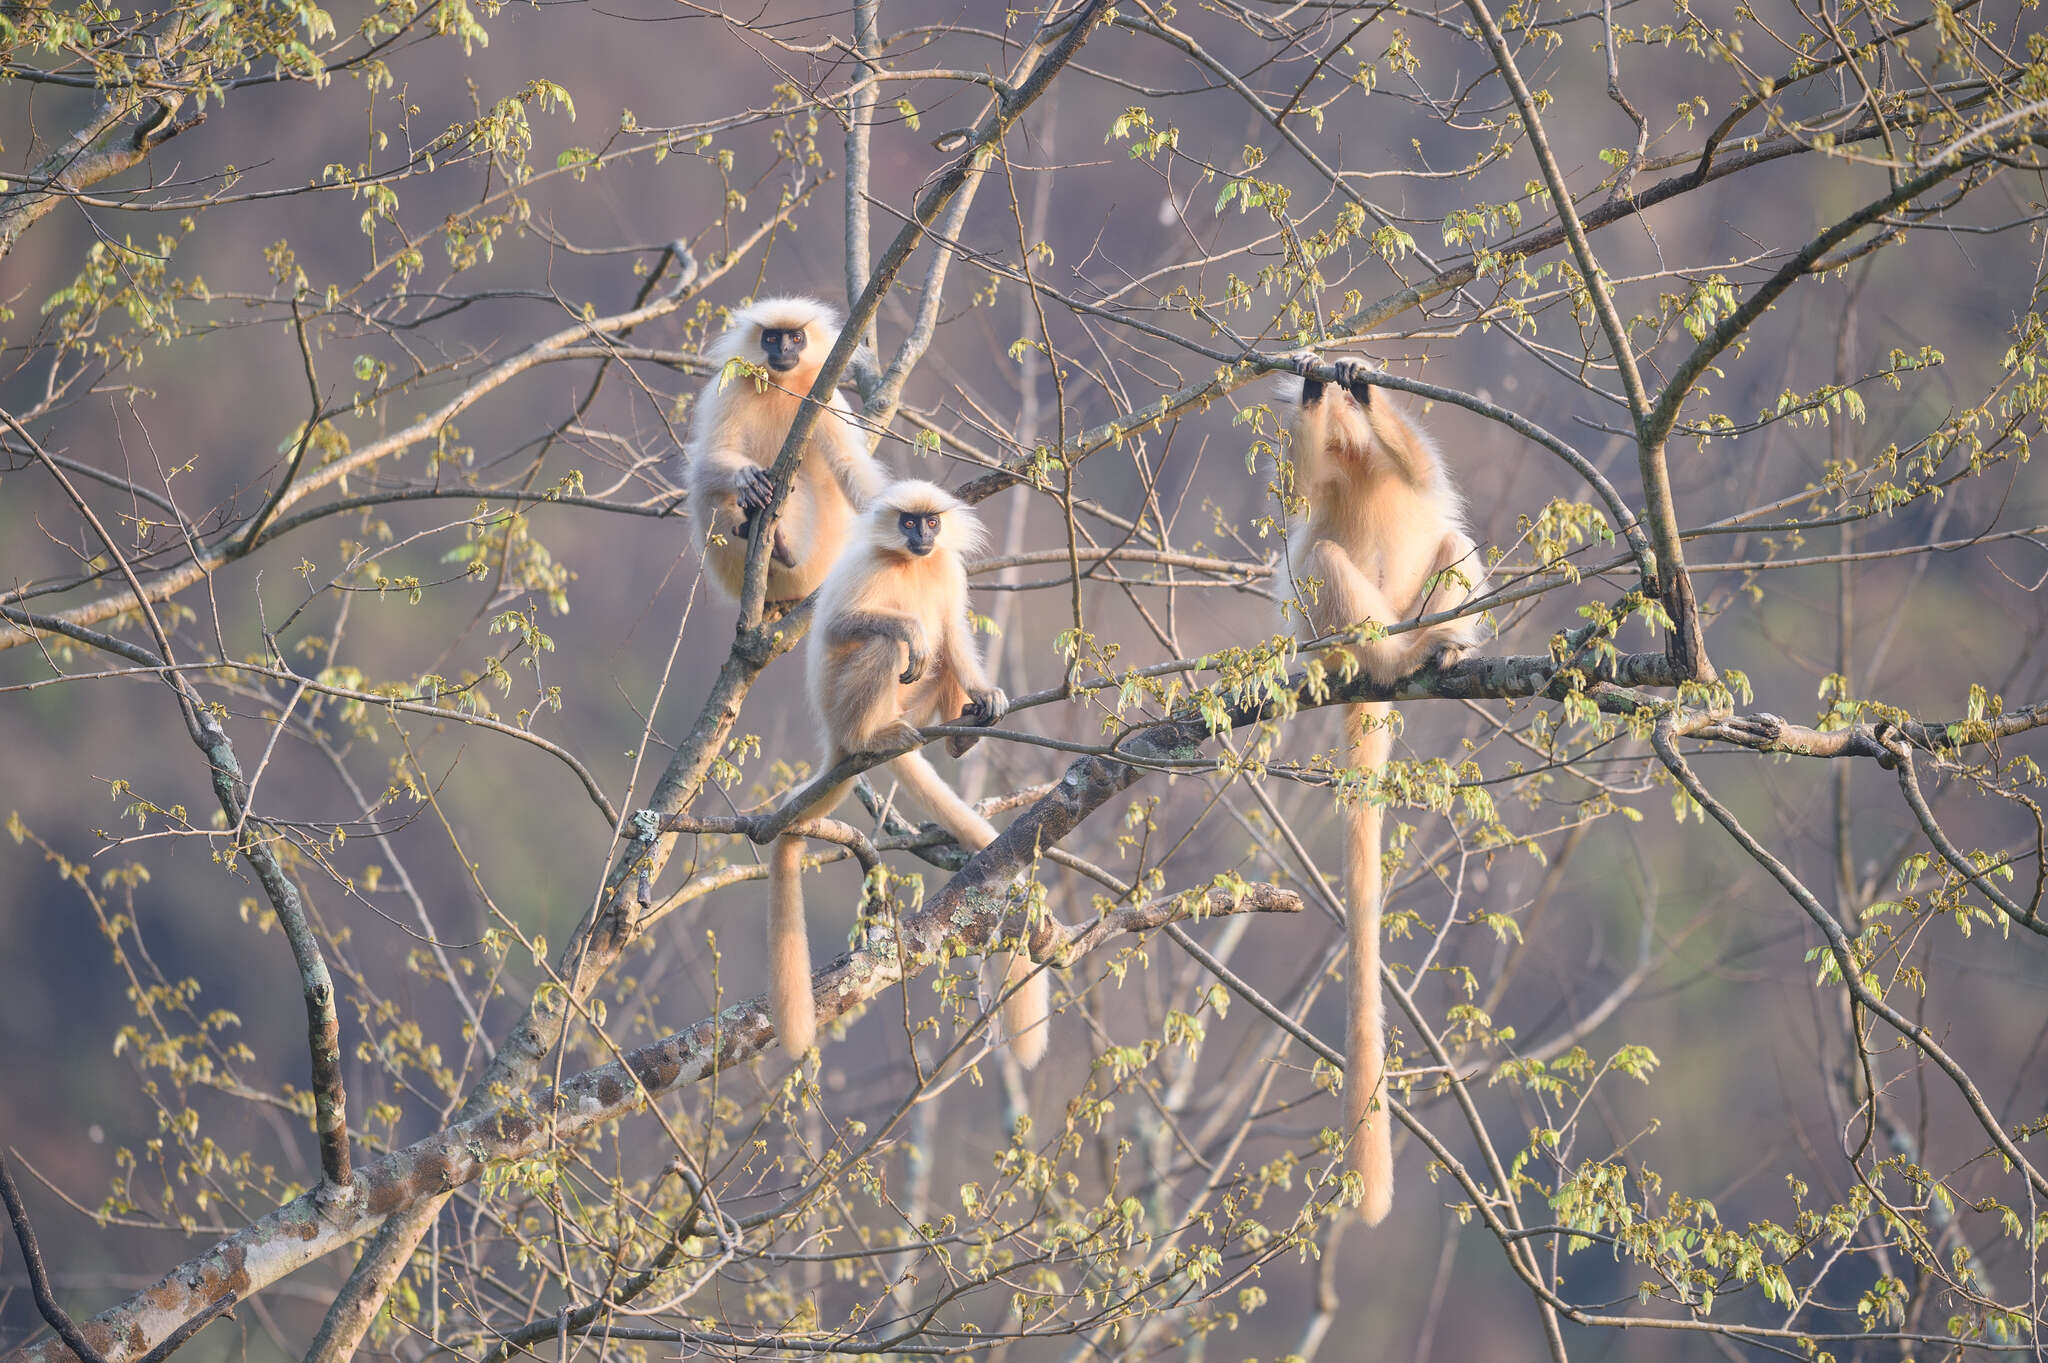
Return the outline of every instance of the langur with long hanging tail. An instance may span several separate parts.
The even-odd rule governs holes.
[[[1007,698],[989,681],[971,633],[965,560],[981,548],[985,532],[971,508],[934,483],[908,479],[885,488],[870,505],[861,528],[824,580],[806,646],[808,694],[822,731],[821,772],[853,753],[882,751],[919,741],[918,726],[941,720],[993,725],[1007,709]],[[770,1012],[782,1043],[792,1056],[801,1056],[815,1040],[816,1023],[801,879],[804,839],[786,834],[777,838],[770,860]],[[1000,1016],[1012,1053],[1029,1068],[1047,1049],[1049,977],[1021,951],[1004,953],[1004,999]],[[978,851],[997,837],[995,828],[954,791],[915,749],[886,763],[903,787],[969,852]],[[850,780],[826,792],[804,810],[805,818],[828,815],[850,790]],[[953,756],[964,754],[975,738],[948,737]]]
[[[1291,523],[1287,545],[1298,636],[1306,643],[1369,620],[1383,626],[1458,607],[1482,588],[1485,569],[1465,529],[1461,499],[1431,444],[1369,380],[1361,360],[1338,358],[1335,384],[1304,380],[1292,430],[1293,487],[1307,509]],[[1392,1193],[1391,1110],[1384,1080],[1385,1042],[1380,967],[1382,806],[1362,797],[1347,817],[1348,1010],[1344,1127],[1349,1163],[1364,1179],[1361,1215],[1375,1225],[1388,1214]],[[1486,626],[1474,616],[1399,635],[1329,649],[1324,661],[1334,672],[1347,654],[1374,681],[1390,682],[1425,665],[1447,666],[1484,641]],[[1376,701],[1345,707],[1351,766],[1376,775],[1391,753],[1390,705]]]
[[[715,371],[696,401],[687,469],[690,514],[710,578],[732,600],[740,595],[749,541],[773,491],[769,471],[841,328],[838,314],[822,301],[804,297],[765,298],[738,310],[705,357]],[[891,479],[872,454],[845,399],[835,391],[812,429],[773,534],[766,599],[777,603],[799,600],[816,589],[838,555],[859,512]],[[729,363],[742,357],[767,369],[768,380],[726,373]]]

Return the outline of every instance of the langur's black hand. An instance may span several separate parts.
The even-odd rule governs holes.
[[[1326,384],[1321,380],[1309,377],[1304,377],[1301,399],[1301,405],[1305,407],[1312,406],[1320,402],[1324,394]]]
[[[901,683],[907,685],[912,684],[919,680],[923,674],[927,663],[927,653],[914,642],[906,641],[907,657],[906,667],[899,677]]]
[[[755,514],[767,507],[772,499],[773,481],[763,469],[751,468],[741,475],[742,484],[737,493],[739,504],[750,522]]]
[[[1365,362],[1352,357],[1338,358],[1333,363],[1336,381],[1350,392],[1360,406],[1369,406],[1371,399],[1371,383]]]

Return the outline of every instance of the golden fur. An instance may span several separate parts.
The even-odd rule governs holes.
[[[1290,526],[1287,552],[1300,638],[1307,642],[1369,619],[1384,626],[1455,607],[1479,590],[1485,572],[1464,528],[1461,503],[1427,438],[1407,422],[1382,390],[1370,389],[1359,375],[1359,361],[1339,359],[1337,384],[1305,383],[1291,433],[1296,490],[1308,507]],[[1361,1213],[1370,1225],[1386,1217],[1392,1197],[1391,1113],[1384,1084],[1384,1017],[1380,983],[1381,807],[1367,798],[1350,810],[1347,829],[1348,1007],[1344,1124],[1349,1164],[1365,1181]],[[1325,661],[1334,671],[1347,653],[1376,681],[1392,681],[1428,663],[1449,664],[1483,641],[1484,625],[1475,617],[1326,652]],[[1350,765],[1374,773],[1384,767],[1391,750],[1390,705],[1375,703],[1347,707],[1345,723],[1351,738]]]
[[[731,599],[739,598],[749,545],[741,531],[749,512],[741,505],[752,475],[770,468],[841,327],[838,315],[826,304],[806,297],[763,298],[735,312],[728,328],[706,353],[715,373],[696,401],[687,471],[690,512],[710,579]],[[835,392],[828,407],[819,413],[776,527],[776,547],[770,559],[767,600],[799,600],[815,590],[836,558],[857,513],[890,480],[887,471],[874,459],[845,399]],[[798,329],[806,335],[798,366],[770,376],[765,390],[756,377],[726,374],[726,367],[734,358],[763,363],[762,329]]]
[[[983,544],[983,527],[970,509],[934,483],[912,480],[893,484],[878,495],[863,519],[863,527],[824,580],[806,650],[808,692],[822,730],[822,770],[852,753],[885,750],[918,741],[918,725],[961,718],[988,725],[1000,718],[1008,702],[986,675],[970,629],[965,561]],[[804,840],[786,835],[777,840],[770,862],[771,1014],[786,1050],[800,1056],[815,1040],[815,1013],[800,874]],[[1036,1065],[1046,1047],[1050,981],[1023,953],[1005,953],[1002,1022],[1013,1052],[1024,1066]],[[993,841],[997,831],[947,784],[915,749],[886,764],[905,789],[970,853]],[[937,517],[936,547],[922,558],[911,553],[899,517]],[[812,817],[827,814],[844,798],[851,782],[828,792],[804,813]],[[948,739],[956,757],[974,740]]]

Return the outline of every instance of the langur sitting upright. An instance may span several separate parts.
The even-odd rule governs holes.
[[[806,645],[808,692],[822,731],[821,771],[852,753],[880,751],[918,741],[918,725],[957,718],[986,726],[1002,718],[1008,699],[988,680],[970,629],[965,558],[982,547],[982,525],[968,506],[934,483],[909,479],[883,489],[824,582]],[[788,1053],[800,1057],[814,1042],[816,1023],[801,881],[802,837],[779,836],[770,862],[770,1012]],[[997,831],[955,792],[914,749],[886,764],[905,789],[969,852],[994,841]],[[1007,954],[1002,1022],[1013,1052],[1026,1067],[1036,1064],[1046,1048],[1049,981],[1018,951]],[[850,780],[825,794],[804,812],[807,818],[828,815],[850,789]],[[956,757],[976,740],[956,737],[947,742]]]
[[[1463,525],[1462,502],[1430,444],[1364,376],[1360,360],[1335,359],[1336,385],[1305,379],[1292,431],[1293,487],[1308,505],[1290,526],[1287,549],[1294,596],[1302,611],[1295,630],[1305,642],[1369,620],[1384,626],[1458,606],[1479,590],[1485,571]],[[1348,907],[1348,1012],[1344,1128],[1351,1166],[1364,1178],[1361,1214],[1372,1225],[1384,1218],[1392,1202],[1391,1109],[1384,1083],[1384,1023],[1380,981],[1381,807],[1362,798],[1349,814],[1346,872]],[[1347,653],[1374,681],[1391,681],[1427,665],[1449,665],[1484,640],[1485,626],[1475,617],[1329,650],[1324,660],[1334,671]],[[1379,701],[1346,707],[1353,768],[1381,770],[1391,752],[1390,705]]]
[[[827,304],[806,297],[765,298],[735,312],[727,329],[706,353],[715,373],[699,396],[694,417],[687,472],[690,512],[711,579],[731,598],[739,597],[754,520],[769,502],[772,486],[768,471],[839,332],[839,317]],[[814,591],[837,556],[855,515],[889,480],[886,470],[874,459],[846,401],[835,391],[827,407],[819,412],[776,526],[768,573],[767,600],[795,601]],[[771,372],[768,384],[724,371],[738,357],[763,365]]]

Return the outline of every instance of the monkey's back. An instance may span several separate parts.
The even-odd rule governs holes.
[[[1406,618],[1414,614],[1435,571],[1438,548],[1447,535],[1464,533],[1461,497],[1449,482],[1431,441],[1382,398],[1368,412],[1330,400],[1299,412],[1293,428],[1293,456],[1298,487],[1308,501],[1309,511],[1290,521],[1287,548],[1290,575],[1298,585],[1314,575],[1309,561],[1318,540],[1337,545]],[[1307,640],[1323,633],[1304,612],[1295,621],[1296,636]],[[1403,469],[1420,469],[1419,481]],[[1389,447],[1401,446],[1399,459]]]

